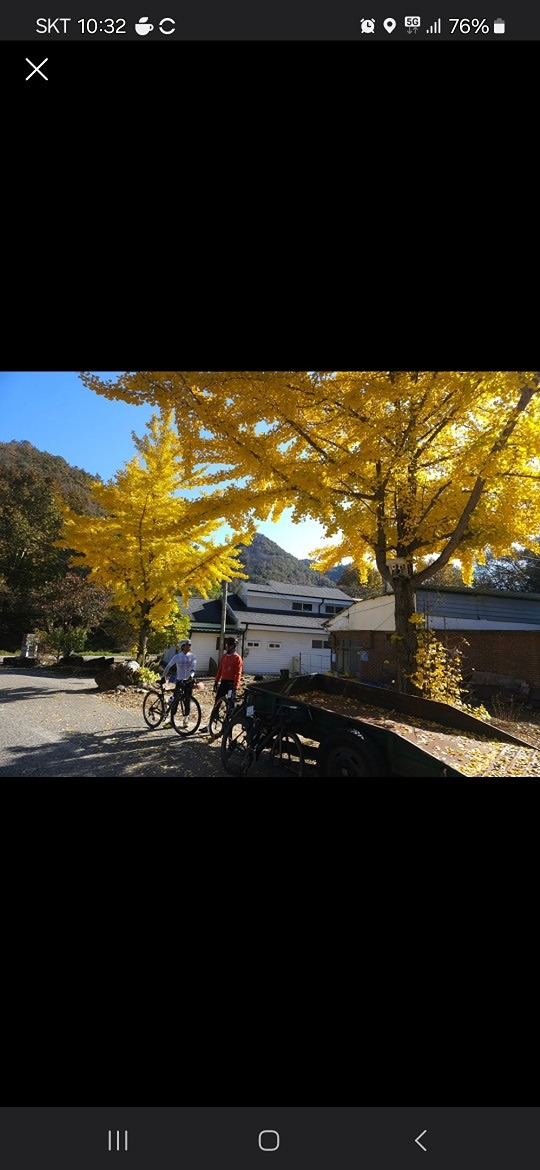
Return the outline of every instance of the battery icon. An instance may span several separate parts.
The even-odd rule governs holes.
[[[497,34],[505,34],[505,22],[502,18],[498,18],[494,20],[493,32]]]

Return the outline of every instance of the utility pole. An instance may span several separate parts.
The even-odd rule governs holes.
[[[221,624],[219,646],[219,657],[218,666],[221,661],[224,649],[224,642],[226,622],[227,600],[227,581],[223,581],[222,586],[222,601]]]

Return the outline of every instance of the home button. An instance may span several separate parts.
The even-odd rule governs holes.
[[[279,1133],[274,1130],[264,1130],[259,1133],[259,1149],[266,1151],[274,1151],[278,1149],[280,1142]]]

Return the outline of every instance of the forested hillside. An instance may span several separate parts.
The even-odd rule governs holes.
[[[256,534],[251,545],[240,545],[241,559],[250,580],[254,583],[263,584],[270,580],[316,586],[335,587],[335,581],[309,568],[309,560],[301,560],[283,549],[275,542],[261,534]]]
[[[69,464],[64,458],[39,450],[27,441],[0,442],[0,477],[14,473],[30,473],[42,480],[55,492],[59,492],[62,498],[74,511],[84,514],[94,515],[101,514],[101,510],[90,494],[90,487],[93,480],[101,478]]]
[[[324,579],[325,579],[332,583],[337,587],[340,579],[345,570],[350,566],[345,563],[341,563],[329,569],[328,569],[324,575]],[[310,562],[310,558],[302,558],[299,563],[309,569]]]
[[[105,594],[87,581],[88,569],[70,566],[70,549],[58,548],[56,542],[62,530],[62,518],[58,503],[65,501],[78,513],[94,516],[103,513],[90,494],[90,485],[95,477],[67,463],[63,458],[40,451],[27,441],[0,443],[0,648],[13,650],[19,647],[24,634],[37,628],[58,627],[64,632],[77,625],[97,623],[106,603]]]

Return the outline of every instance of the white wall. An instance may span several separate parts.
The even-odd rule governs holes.
[[[394,593],[387,595],[354,603],[344,613],[329,619],[328,630],[372,630],[395,631],[395,620]]]
[[[213,633],[194,632],[192,635],[192,650],[197,660],[197,673],[208,673],[210,656],[217,664],[219,657],[219,653],[216,649],[216,640],[219,636],[219,632]]]
[[[207,673],[209,669],[209,660],[211,656],[217,664],[219,654],[216,648],[216,639],[219,635],[218,632],[214,633],[200,633],[194,632],[191,637],[192,646],[191,647],[192,652],[195,656],[197,663],[196,669],[198,673]],[[175,652],[175,646],[170,646],[166,653],[167,663]]]
[[[343,599],[338,600],[331,595],[323,591],[317,595],[311,596],[303,596],[295,594],[293,583],[289,594],[267,593],[260,593],[251,588],[249,583],[244,583],[236,590],[252,611],[269,610],[278,610],[288,613],[302,614],[309,617],[311,614],[318,617],[332,616],[325,614],[325,605],[341,604],[345,606],[349,604]],[[311,610],[292,610],[293,602],[302,605],[311,605]]]
[[[244,658],[244,672],[251,674],[278,674],[281,669],[288,669],[292,672],[296,668],[293,660],[303,656],[303,670],[307,669],[305,665],[306,656],[316,656],[318,661],[327,660],[329,664],[322,669],[330,669],[330,650],[313,650],[312,639],[328,641],[327,631],[299,632],[281,632],[277,627],[257,630],[248,629],[244,644],[246,650],[250,641],[258,642],[260,646],[251,648]],[[281,643],[279,649],[269,649],[269,642]],[[317,664],[312,670],[320,670]]]

